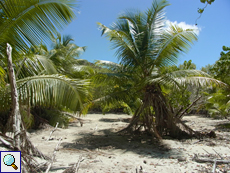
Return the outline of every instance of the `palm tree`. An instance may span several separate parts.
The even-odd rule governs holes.
[[[47,75],[46,66],[42,60],[42,56],[34,58],[41,61],[29,61],[30,59],[25,56],[26,52],[31,46],[35,46],[44,41],[45,42],[52,40],[51,36],[56,34],[67,25],[76,17],[74,11],[76,4],[74,0],[24,0],[2,0],[0,3],[0,47],[1,56],[0,61],[0,83],[7,83],[0,87],[0,105],[1,118],[6,115],[9,120],[11,101],[12,100],[8,84],[9,82],[6,75],[7,69],[7,61],[5,48],[7,42],[13,47],[13,58],[14,68],[18,72],[17,79],[17,88],[19,96],[20,107],[27,106],[28,114],[30,114],[30,106],[52,106],[60,108],[69,109],[75,112],[82,106],[81,99],[81,91],[85,92],[83,88],[87,82],[66,78],[66,76],[54,74],[52,75]],[[35,154],[37,150],[29,150],[33,148],[27,137],[23,127],[21,126],[23,134],[16,132],[14,135],[22,139],[20,143],[23,154],[23,157],[27,157],[27,154],[31,153]],[[22,70],[23,69],[25,64],[30,68],[30,72],[25,74]],[[22,165],[29,164],[30,159],[27,158],[22,161]],[[68,96],[72,96],[74,101],[70,103]],[[36,76],[43,73],[45,75]],[[20,56],[22,52],[23,56]]]
[[[75,17],[74,8],[77,6],[74,0],[58,0],[54,1],[48,0],[33,0],[29,1],[23,0],[6,0],[0,2],[0,16],[1,14],[0,23],[0,41],[1,39],[0,48],[2,57],[0,63],[1,66],[0,71],[0,75],[1,85],[3,82],[8,83],[8,77],[5,76],[7,69],[6,70],[7,65],[5,55],[5,51],[6,43],[10,43],[13,48],[13,60],[15,64],[15,71],[17,72],[18,88],[20,91],[20,82],[21,80],[29,86],[28,84],[33,81],[34,82],[33,87],[38,89],[37,92],[39,92],[38,86],[42,84],[41,80],[43,80],[43,86],[48,84],[54,87],[58,87],[57,82],[61,82],[63,86],[68,85],[70,90],[66,90],[65,92],[74,92],[77,94],[74,101],[81,103],[80,95],[76,93],[75,91],[77,86],[82,86],[83,81],[71,80],[61,75],[57,75],[54,66],[51,61],[45,57],[48,49],[42,44],[39,48],[35,46],[44,41],[52,40],[54,35],[58,35],[57,29],[61,29],[72,21]],[[34,50],[31,50],[28,54],[29,46],[32,46],[40,51],[39,55],[34,56]],[[41,87],[40,91],[44,93],[48,91],[46,87]],[[24,93],[23,98],[32,97]],[[36,78],[37,75],[50,75],[46,76]],[[5,100],[1,97],[1,102],[3,106]],[[1,88],[1,91],[5,91],[8,88]],[[73,111],[77,110],[78,105]],[[85,82],[86,86],[89,82]],[[4,106],[4,110],[8,109]],[[74,85],[71,88],[70,84]],[[38,103],[35,99],[34,102]],[[24,88],[26,85],[23,84]],[[47,100],[52,100],[51,98]]]
[[[24,60],[28,58],[24,56],[20,56],[22,52],[26,52],[30,46],[34,46],[39,44],[44,41],[52,40],[51,34],[52,35],[58,34],[58,30],[62,29],[72,21],[75,17],[74,9],[77,5],[74,0],[58,0],[54,1],[50,0],[29,0],[31,1],[23,0],[3,0],[0,4],[0,50],[1,54],[0,63],[0,79],[1,87],[5,82],[8,83],[8,78],[6,77],[7,65],[7,61],[5,47],[6,49],[6,43],[9,43],[13,48],[13,63],[20,66]]]
[[[73,9],[77,6],[74,0],[58,0],[54,1],[50,0],[29,0],[31,1],[23,0],[2,0],[0,4],[0,17],[0,43],[1,41],[0,47],[1,53],[5,52],[6,43],[8,43],[16,50],[22,50],[27,51],[30,45],[37,45],[43,40],[50,40],[50,33],[57,34],[57,29],[62,29],[68,24],[75,18],[75,14]]]
[[[151,134],[159,138],[163,135],[170,135],[174,137],[181,135],[181,129],[177,126],[180,124],[187,130],[192,133],[193,131],[189,128],[176,117],[177,113],[173,113],[167,98],[162,91],[163,87],[171,87],[179,89],[179,88],[187,83],[193,84],[206,83],[212,81],[219,82],[212,79],[206,74],[197,70],[182,70],[164,74],[162,72],[163,68],[177,63],[178,58],[180,54],[186,52],[192,43],[198,39],[192,29],[187,29],[185,30],[175,25],[170,25],[167,29],[166,27],[164,17],[164,8],[170,4],[165,0],[160,0],[156,1],[153,1],[151,8],[144,12],[138,12],[128,11],[117,18],[119,19],[109,27],[107,27],[100,23],[98,24],[102,31],[102,34],[109,38],[112,43],[112,48],[116,50],[116,55],[123,69],[119,74],[131,79],[122,82],[131,84],[132,88],[130,92],[127,88],[122,90],[123,96],[116,92],[115,99],[109,99],[114,101],[128,95],[128,94],[135,93],[140,99],[140,104],[136,109],[131,122],[125,131],[141,130],[143,128]]]
[[[72,43],[75,40],[69,35],[64,35],[62,38],[61,34],[57,34],[57,38],[56,39],[53,35],[52,37],[53,43],[52,49],[53,48],[50,52],[49,59],[54,63],[58,70],[58,72],[64,74],[68,76],[71,76],[72,72],[76,66],[80,65],[79,64],[78,60],[75,58],[77,58],[86,50],[86,46],[82,47],[77,46],[76,44]]]

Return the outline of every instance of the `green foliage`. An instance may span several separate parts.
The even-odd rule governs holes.
[[[30,109],[29,109],[25,106],[21,106],[20,109],[21,116],[24,124],[24,126],[27,130],[28,129],[32,128],[34,124],[34,116],[30,113]]]
[[[215,0],[200,0],[201,3],[206,3],[206,2],[211,5]]]
[[[66,75],[69,77],[73,77],[72,74],[73,73],[75,72],[76,74],[76,69],[80,68],[79,67],[79,64],[80,62],[74,58],[78,58],[86,49],[86,47],[80,47],[73,43],[71,42],[75,40],[70,36],[68,35],[64,35],[63,37],[58,33],[56,39],[53,35],[52,37],[53,43],[52,49],[53,48],[49,53],[49,59],[54,63],[56,67],[58,72],[62,74]]]
[[[23,0],[3,0],[0,4],[0,50],[1,54],[0,63],[0,116],[4,121],[8,119],[5,115],[9,115],[11,104],[11,98],[8,77],[6,74],[7,68],[7,64],[5,56],[5,51],[6,43],[10,43],[13,48],[13,58],[14,68],[16,75],[19,97],[20,107],[25,125],[29,128],[39,118],[34,115],[35,111],[31,116],[30,111],[35,108],[38,110],[44,109],[44,115],[53,113],[49,112],[45,112],[45,110],[67,110],[75,113],[83,108],[83,104],[90,100],[89,85],[89,80],[72,79],[76,76],[71,76],[72,71],[75,71],[75,65],[79,63],[75,58],[79,56],[82,51],[85,51],[85,47],[79,47],[71,42],[72,38],[68,36],[63,37],[57,32],[70,23],[75,17],[74,8],[77,6],[74,0]],[[49,51],[47,47],[43,42],[51,40],[55,42],[53,51]],[[59,36],[56,38],[52,37],[55,35]],[[50,117],[56,117],[56,114]],[[6,125],[5,121],[2,125]],[[52,119],[49,120],[52,124]]]
[[[191,94],[191,93],[188,89],[187,91],[187,87],[183,87],[183,88],[176,90],[177,89],[172,90],[174,89],[166,89],[162,91],[165,93],[168,100],[171,106],[174,110],[174,112],[176,112],[180,110],[181,108],[185,108],[191,104],[190,98]]]
[[[5,52],[6,43],[9,43],[13,48],[13,56],[16,57],[17,51],[21,50],[25,51],[32,45],[38,45],[43,40],[47,41],[50,40],[50,34],[57,34],[57,29],[59,30],[68,25],[75,17],[74,9],[76,5],[75,1],[71,0],[54,0],[56,1],[48,0],[2,0],[0,4],[0,52]]]
[[[58,123],[59,123],[58,127],[66,127],[64,128],[68,127],[68,125],[70,118],[57,110],[53,109],[49,110],[50,109],[44,109],[42,116],[41,114],[40,117],[45,119],[48,120],[48,121],[50,125],[54,126]]]
[[[188,60],[190,61],[184,61],[184,63],[180,65],[179,64],[179,69],[186,70],[191,69],[195,70],[196,68],[196,66],[193,62],[192,64],[192,60]]]
[[[212,68],[213,70],[213,65],[207,64],[209,65],[205,65],[207,66],[201,68],[201,71],[203,71],[211,76],[215,77],[214,76],[213,72]]]
[[[203,8],[198,8],[198,13],[202,14],[203,13],[205,8],[206,8],[208,4],[210,5],[216,0],[200,0],[200,2],[205,4],[206,3],[207,3],[205,7]]]
[[[230,104],[230,92],[229,88],[230,82],[229,84],[230,76],[230,67],[229,69],[230,63],[230,48],[225,46],[223,46],[223,50],[220,54],[221,56],[218,61],[216,61],[214,65],[210,66],[209,64],[208,69],[210,72],[215,78],[224,82],[228,85],[227,86],[220,89],[216,90],[206,93],[206,94],[208,97],[206,105],[206,109],[209,111],[210,115],[215,116],[222,116],[224,117],[229,116]]]
[[[201,9],[200,7],[198,10],[198,14],[199,12],[200,14],[204,12],[204,8]]]
[[[5,79],[4,81],[5,75],[5,71],[0,65],[0,88],[4,87],[5,85]]]
[[[186,85],[182,85],[177,88],[173,87],[174,88],[170,87],[167,86],[162,89],[166,96],[174,112],[178,112],[181,108],[185,108],[189,105],[191,104],[191,87],[190,87]],[[180,72],[180,71],[184,72],[184,70],[190,70],[190,76],[193,69],[194,71],[196,68],[196,66],[193,62],[192,64],[192,60],[188,60],[190,61],[184,61],[184,63],[177,66],[170,66],[163,68],[162,69],[162,73],[165,74],[169,74],[175,72]],[[189,76],[189,74],[186,75]]]
[[[202,15],[204,11],[207,6],[212,4],[215,0],[200,0],[200,2],[205,4],[206,3],[205,7],[201,8],[198,8],[197,12],[201,15],[196,19],[196,24],[197,26],[197,21]]]
[[[38,107],[34,107],[31,109],[31,113],[32,113],[34,121],[31,127],[31,128],[36,129],[43,127],[41,126],[48,123],[49,124],[53,126],[55,126],[58,122],[58,127],[68,127],[68,122],[69,124],[70,117],[63,112],[62,111],[61,109],[49,108],[40,106]]]
[[[225,46],[223,46],[223,50],[220,54],[221,56],[218,61],[216,61],[211,70],[213,73],[215,78],[220,80],[228,84],[229,86],[230,84],[230,54],[230,48]]]
[[[207,100],[206,107],[210,115],[214,117],[219,116],[225,117],[229,116],[230,112],[230,99],[229,90],[219,89],[218,88],[217,92],[211,94],[211,96],[209,93],[209,96]]]
[[[113,106],[117,103],[126,103],[134,113],[134,117],[128,128],[139,130],[140,123],[150,134],[154,134],[158,137],[164,133],[175,133],[180,128],[175,128],[176,124],[171,106],[179,107],[179,103],[185,105],[189,100],[190,93],[186,91],[188,85],[193,86],[206,86],[212,83],[221,84],[221,82],[211,78],[208,74],[195,69],[195,65],[190,61],[184,63],[179,70],[176,66],[179,55],[188,51],[192,43],[198,39],[195,33],[192,29],[182,29],[176,25],[172,25],[166,30],[164,19],[164,8],[170,4],[165,0],[155,0],[149,9],[144,12],[136,11],[128,11],[119,16],[117,20],[109,28],[99,22],[98,25],[102,32],[102,34],[110,40],[112,48],[116,50],[116,54],[120,64],[116,64],[107,62],[107,72],[96,74],[94,78],[96,82],[109,86],[104,88],[104,92],[105,96],[96,101],[103,101],[105,105]],[[131,105],[132,100],[139,100],[139,104],[133,109]],[[178,91],[178,95],[173,96],[178,100],[169,99],[171,94],[173,94]],[[179,94],[185,94],[184,98]]]

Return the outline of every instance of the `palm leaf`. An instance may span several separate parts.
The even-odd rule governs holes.
[[[20,103],[22,105],[28,105],[28,98],[30,106],[52,107],[68,109],[74,111],[74,112],[79,111],[82,107],[82,103],[87,101],[89,99],[89,95],[88,91],[89,81],[85,80],[69,79],[64,76],[60,75],[42,75],[38,76],[28,77],[17,81],[18,90]],[[10,106],[4,105],[4,103],[8,103],[9,97],[9,93],[3,92],[3,90],[0,91],[1,97],[1,105],[0,111],[4,110]]]
[[[5,71],[0,65],[0,88],[3,87],[4,87],[5,83],[4,76],[5,78]]]
[[[57,33],[56,29],[61,29],[72,21],[75,17],[73,9],[76,5],[73,0],[29,0],[1,0],[0,5],[1,12],[0,13],[1,16],[0,21],[0,47],[1,51],[3,51],[7,42],[12,45],[13,48],[17,50],[27,50],[29,45],[38,45],[43,40],[50,40],[50,32],[54,34]]]
[[[57,70],[56,70],[54,65],[51,60],[44,56],[40,55],[35,55],[31,57],[30,56],[26,57],[21,61],[15,63],[15,70],[17,73],[16,77],[17,76],[20,79],[31,76],[34,76],[44,74],[57,74]]]
[[[181,53],[185,53],[189,48],[192,43],[197,40],[197,37],[195,33],[192,29],[188,29],[184,30],[181,28],[175,25],[171,25],[169,28],[169,29],[162,33],[162,39],[160,44],[159,42],[159,47],[160,47],[156,55],[155,63],[154,64],[159,67],[161,67],[169,65],[174,65],[177,63],[178,57]]]
[[[192,76],[194,77],[189,77],[175,78],[175,82],[176,81],[182,85],[191,85],[199,87],[200,86],[208,86],[213,85],[221,87],[227,87],[228,85],[223,82],[210,77],[206,77]]]

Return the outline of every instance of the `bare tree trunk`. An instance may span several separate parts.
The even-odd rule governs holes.
[[[8,65],[9,77],[11,89],[12,106],[13,124],[14,142],[14,150],[20,150],[20,138],[21,128],[20,130],[21,124],[21,117],[19,109],[18,95],[17,90],[15,75],[12,62],[12,47],[7,42],[7,50],[6,48],[8,59]]]

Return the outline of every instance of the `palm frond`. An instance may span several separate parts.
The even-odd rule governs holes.
[[[126,35],[130,32],[128,27],[124,25],[127,25],[127,21],[125,24],[122,19],[122,22],[113,24],[112,28],[121,28],[124,30],[113,29],[111,29],[105,26],[100,23],[97,23],[102,32],[102,35],[104,35],[112,41],[112,49],[117,49],[115,53],[119,60],[122,59],[126,62],[125,65],[128,66],[128,65],[131,66],[138,63],[138,56],[135,48],[132,44],[132,41],[130,41],[130,37],[126,37],[128,36]],[[125,31],[126,28],[127,31],[126,31]],[[122,26],[119,26],[120,25]]]
[[[192,29],[187,29],[185,30],[175,25],[171,25],[168,30],[167,30],[163,33],[162,34],[162,39],[160,44],[160,48],[157,53],[155,57],[156,57],[155,61],[155,65],[159,67],[165,66],[168,65],[175,65],[177,62],[179,54],[184,53],[185,53],[193,42],[197,40],[197,37],[195,33]]]
[[[90,97],[88,90],[89,82],[88,80],[84,80],[70,79],[64,76],[60,75],[39,75],[41,76],[36,76],[24,78],[17,81],[18,90],[19,96],[19,100],[21,105],[28,105],[28,98],[30,106],[52,107],[68,109],[75,112],[81,110],[83,103],[87,101]],[[0,111],[10,108],[10,104],[8,105],[10,98],[10,94],[4,90],[0,91],[1,98]]]
[[[170,73],[165,74],[172,77],[182,77],[197,76],[202,76],[211,77],[210,75],[200,70],[195,70],[190,69],[186,70],[177,70]]]
[[[95,60],[95,65],[101,67],[101,68],[105,68],[114,71],[112,72],[116,72],[120,70],[121,70],[122,66],[121,65],[110,61],[102,60],[97,60],[96,62]]]
[[[176,70],[178,71],[173,71],[173,72],[162,75],[156,72],[157,73],[153,76],[148,78],[147,81],[149,84],[157,83],[165,87],[172,87],[175,89],[179,89],[182,87],[190,85],[191,86],[203,87],[212,86],[228,86],[225,83],[216,79],[211,78],[208,74],[202,71],[198,70]]]
[[[189,77],[175,78],[174,80],[178,82],[181,85],[190,85],[197,86],[197,87],[201,86],[203,87],[212,85],[220,87],[227,87],[228,85],[223,82],[213,78],[209,77],[205,77],[193,76],[194,77]]]
[[[15,63],[16,68],[15,69],[16,73],[17,71],[17,77],[20,79],[31,76],[39,75],[44,74],[57,74],[57,71],[54,65],[51,60],[44,56],[40,55],[36,55],[29,57],[29,56],[24,58],[23,60]]]
[[[0,88],[4,87],[5,85],[5,79],[4,81],[5,75],[5,71],[0,65]]]
[[[65,107],[68,108],[73,111],[76,111],[82,108],[82,102],[86,100],[88,95],[87,86],[89,85],[89,81],[85,80],[70,79],[60,75],[40,75],[42,76],[38,76],[26,78],[18,81],[18,88],[19,92],[21,95],[21,97],[30,97],[30,101],[31,105],[50,106],[54,105],[55,106]]]
[[[25,0],[2,0],[0,4],[1,13],[0,24],[0,48],[2,52],[5,48],[5,44],[8,42],[11,46],[17,50],[27,50],[29,45],[38,45],[43,40],[50,40],[50,33],[57,33],[57,29],[59,30],[70,23],[75,17],[74,9],[76,6],[75,1],[71,0],[29,0],[31,1]]]

